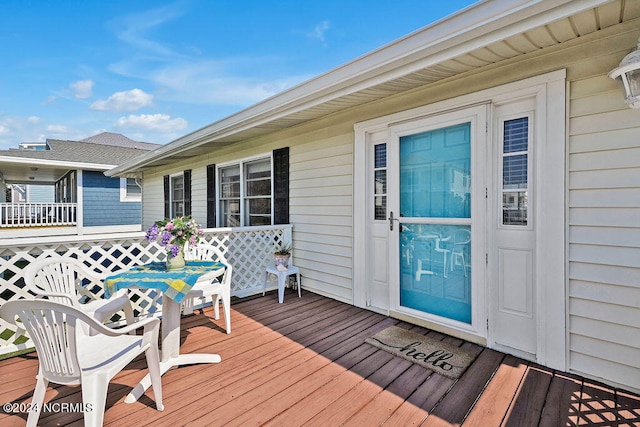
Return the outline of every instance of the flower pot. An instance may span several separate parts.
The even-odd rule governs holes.
[[[185,262],[183,248],[180,248],[179,252],[178,252],[177,256],[170,258],[168,254],[166,265],[167,270],[182,268],[185,266]]]
[[[274,254],[275,264],[276,267],[281,266],[287,268],[288,268],[291,254]]]

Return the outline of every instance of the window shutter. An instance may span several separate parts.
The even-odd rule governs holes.
[[[186,216],[191,215],[192,202],[191,201],[191,170],[183,170],[184,182],[184,213]]]
[[[168,174],[163,177],[164,181],[164,217],[166,218],[170,218],[171,214],[170,209],[170,178]]]
[[[273,150],[274,175],[274,224],[289,224],[289,147]]]
[[[214,228],[217,226],[216,221],[216,193],[215,170],[215,164],[210,164],[212,165],[207,165],[207,220],[206,224],[207,228]]]

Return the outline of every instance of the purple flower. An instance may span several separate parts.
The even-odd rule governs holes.
[[[179,252],[180,248],[180,246],[175,244],[171,245],[169,245],[170,247],[170,258],[173,258],[177,256]]]
[[[154,224],[150,227],[149,227],[146,233],[146,239],[149,241],[155,241],[157,238],[159,234],[159,229],[157,225],[158,224]]]
[[[165,246],[171,241],[173,236],[172,235],[170,232],[166,231],[162,235],[160,243],[161,246]]]

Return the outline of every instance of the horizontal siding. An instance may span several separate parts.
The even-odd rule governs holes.
[[[83,171],[83,226],[88,227],[110,226],[117,225],[133,225],[140,224],[141,220],[141,206],[140,202],[120,202],[120,179],[108,177],[101,172]]]
[[[634,387],[640,383],[640,111],[626,108],[620,88],[606,74],[610,66],[607,61],[596,74],[570,82],[570,102],[568,187],[569,301],[568,305],[569,333],[569,366],[572,371]],[[591,67],[596,73],[599,63],[598,58],[593,58]]]
[[[295,261],[303,270],[305,287],[321,294],[328,295],[345,302],[353,302],[353,261],[352,257],[353,215],[352,201],[353,197],[353,155],[352,151],[353,137],[350,133],[343,135],[338,135],[298,146],[292,148],[290,158],[290,206],[291,221],[294,225],[295,253]]]

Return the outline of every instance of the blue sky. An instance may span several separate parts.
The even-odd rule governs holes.
[[[0,11],[0,44],[2,51],[0,70],[0,149],[15,147],[20,143],[59,139],[79,140],[105,131],[121,133],[135,140],[164,144],[347,62],[474,3],[474,0],[200,0],[181,0],[170,2],[143,0],[56,0],[3,0]]]

